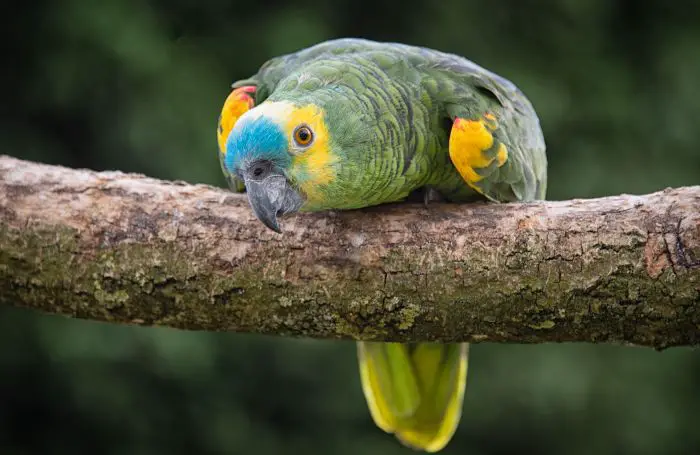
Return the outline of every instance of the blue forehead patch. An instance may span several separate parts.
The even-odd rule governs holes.
[[[226,141],[226,153],[224,164],[227,170],[233,173],[245,162],[263,159],[269,160],[281,167],[287,167],[291,162],[291,158],[287,151],[288,142],[285,134],[278,125],[265,116],[261,116],[252,120],[245,120],[241,123],[235,125]]]

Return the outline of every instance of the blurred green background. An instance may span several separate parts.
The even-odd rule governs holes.
[[[140,172],[156,177],[224,185],[216,155],[215,122],[231,82],[252,74],[268,58],[335,37],[355,36],[417,44],[462,54],[517,83],[529,95],[540,115],[550,151],[550,199],[651,192],[665,187],[700,183],[700,152],[697,145],[700,119],[700,1],[610,0],[444,0],[435,2],[372,0],[268,2],[156,0],[36,0],[2,4],[4,62],[0,153],[67,166]],[[186,333],[173,330],[111,326],[0,308],[0,455],[63,454],[155,455],[160,454],[412,454],[373,426],[361,392],[353,343],[287,339],[237,334]],[[700,454],[700,352],[681,347],[659,353],[641,348],[583,345],[483,345],[473,347],[463,422],[444,454]]]

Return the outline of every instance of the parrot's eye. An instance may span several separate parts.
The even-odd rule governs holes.
[[[296,144],[301,147],[307,147],[312,143],[313,139],[313,132],[308,126],[304,125],[300,125],[294,130],[293,137]]]

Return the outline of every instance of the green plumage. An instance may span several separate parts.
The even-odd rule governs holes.
[[[338,178],[322,190],[327,201],[304,209],[311,210],[356,208],[404,199],[412,191],[427,186],[433,188],[449,201],[462,202],[482,197],[466,184],[454,167],[448,154],[448,140],[454,117],[475,118],[488,111],[494,113],[499,120],[498,138],[508,146],[510,156],[507,165],[486,177],[486,197],[499,201],[543,199],[546,189],[546,165],[545,147],[538,119],[529,101],[512,83],[459,56],[396,43],[380,43],[357,39],[342,39],[322,43],[302,51],[268,60],[253,78],[236,82],[234,86],[257,85],[256,103],[285,100],[300,104],[313,103],[324,108],[333,143],[333,152],[341,157]]]
[[[502,202],[545,198],[547,166],[545,146],[537,117],[529,101],[512,83],[461,57],[419,47],[354,39],[343,39],[328,42],[268,61],[253,78],[236,82],[233,87],[256,86],[255,103],[319,107],[329,136],[326,149],[306,152],[297,150],[257,150],[255,145],[233,148],[239,155],[273,163],[281,162],[279,153],[294,156],[287,167],[274,171],[278,182],[271,199],[252,174],[246,174],[257,190],[252,199],[266,225],[276,228],[275,214],[279,206],[269,201],[280,201],[279,191],[299,188],[306,192],[301,210],[352,209],[401,200],[417,189],[435,190],[448,201],[461,202],[484,198]],[[468,344],[434,344],[358,343],[359,364],[364,393],[375,423],[410,447],[432,452],[441,449],[450,440],[459,422],[466,381]],[[275,125],[260,130],[260,143],[273,143]],[[484,131],[480,137],[473,129],[453,129],[457,119]],[[450,134],[460,134],[462,149],[451,151]],[[254,145],[247,133],[241,126],[235,138]],[[317,153],[315,157],[294,161],[300,153]],[[286,124],[289,118],[278,119],[276,110],[271,124]],[[458,171],[451,152],[463,163]],[[284,178],[288,186],[281,186],[278,178]],[[485,119],[491,122],[487,133]]]

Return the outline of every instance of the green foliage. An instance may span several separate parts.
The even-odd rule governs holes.
[[[696,124],[700,114],[699,3],[619,0],[404,1],[271,2],[126,0],[41,0],[18,3],[5,30],[5,114],[0,133],[3,153],[56,164],[140,172],[157,177],[224,185],[216,155],[215,123],[231,82],[251,75],[267,58],[334,37],[353,36],[423,45],[461,54],[515,81],[531,99],[542,120],[549,151],[551,199],[648,192],[666,187],[699,183],[700,169]],[[118,327],[0,308],[0,454],[165,454],[282,453],[387,454],[411,453],[374,427],[361,394],[353,343],[282,339],[236,334],[183,333],[171,330]],[[690,348],[658,352],[640,348],[575,345],[476,345],[473,349],[462,425],[445,454],[672,454],[699,453],[700,356]]]

